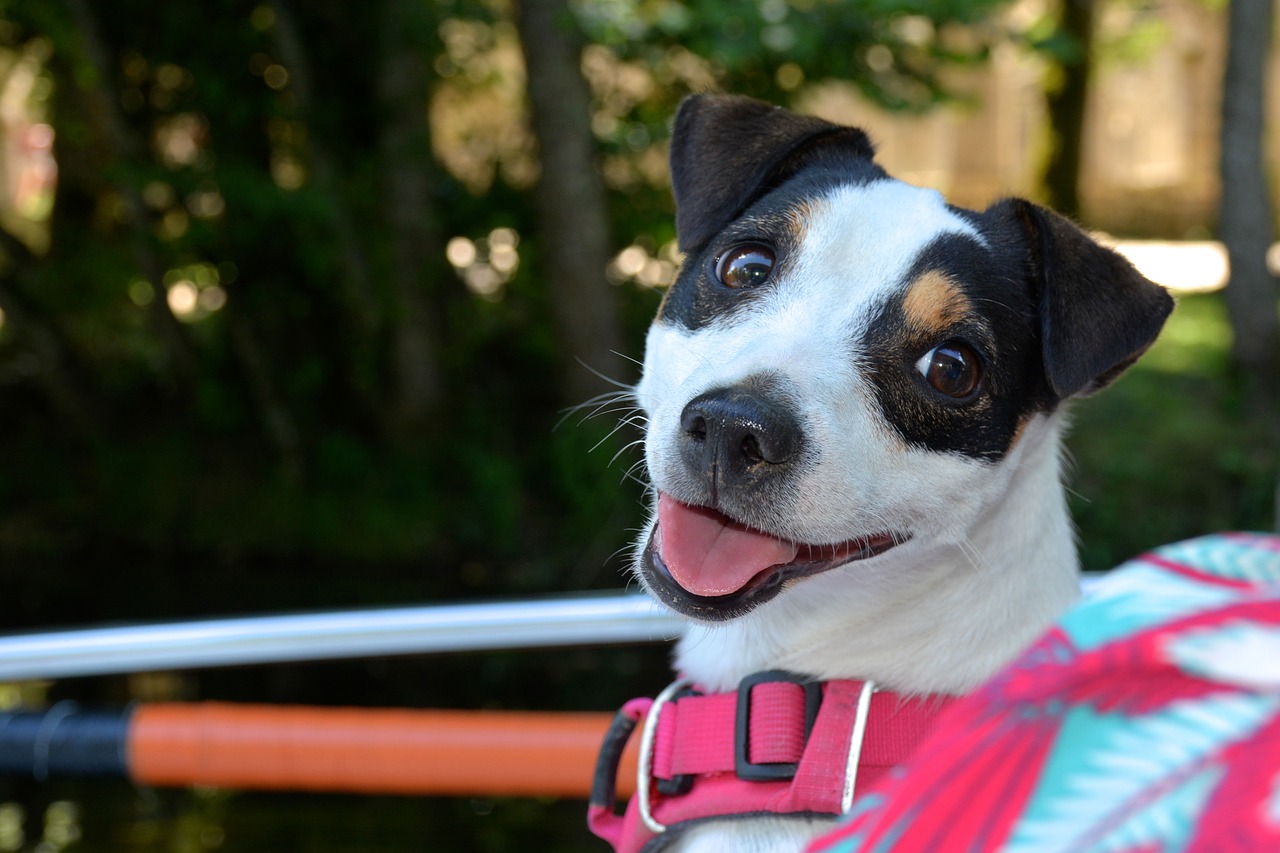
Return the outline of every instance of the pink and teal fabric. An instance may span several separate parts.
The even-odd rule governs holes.
[[[909,764],[859,796],[844,823],[810,847],[810,853],[988,853],[1215,853],[1280,851],[1280,537],[1229,533],[1188,541],[1146,554],[1110,574],[1031,649],[992,682],[949,711]]]

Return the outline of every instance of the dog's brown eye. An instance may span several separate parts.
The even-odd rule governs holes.
[[[965,398],[972,394],[977,387],[981,376],[981,368],[978,356],[972,349],[963,343],[953,341],[939,345],[922,356],[916,363],[916,368],[935,390],[954,398]]]
[[[774,251],[763,245],[753,243],[740,245],[732,248],[719,257],[716,263],[716,278],[727,287],[738,289],[752,288],[765,283],[771,274],[775,263]]]

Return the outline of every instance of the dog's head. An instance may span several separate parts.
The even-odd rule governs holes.
[[[740,616],[801,579],[828,570],[857,571],[856,561],[881,561],[940,542],[960,543],[1008,484],[1019,448],[1065,399],[1102,388],[1150,346],[1173,304],[1169,296],[1065,219],[1023,200],[1005,200],[980,213],[948,206],[939,194],[891,179],[873,160],[873,148],[864,133],[741,97],[709,95],[688,98],[676,117],[671,156],[679,245],[686,259],[650,330],[638,401],[647,418],[646,459],[656,495],[656,513],[637,550],[637,572],[650,591],[678,612],[711,621]]]

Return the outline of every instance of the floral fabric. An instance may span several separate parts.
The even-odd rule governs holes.
[[[1100,581],[1090,594],[1009,668],[947,714],[910,763],[857,798],[852,811],[838,827],[809,847],[810,853],[937,853],[946,851],[1024,853],[1214,853],[1280,851],[1280,537],[1228,533],[1169,546],[1129,562]]]

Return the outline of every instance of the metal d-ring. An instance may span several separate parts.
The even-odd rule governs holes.
[[[876,690],[875,684],[871,679],[863,682],[859,697],[851,736],[841,800],[841,814],[847,814],[851,809],[855,792],[860,758],[866,731],[867,723],[872,696]]]
[[[636,795],[639,813],[644,825],[655,834],[662,834],[667,827],[655,819],[652,814],[650,800],[650,786],[652,778],[653,751],[658,722],[663,706],[671,701],[675,695],[692,683],[692,679],[681,678],[668,685],[654,700],[645,718],[639,749]]]

